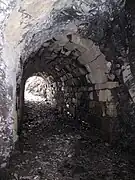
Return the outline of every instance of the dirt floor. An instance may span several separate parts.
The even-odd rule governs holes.
[[[102,141],[100,133],[96,130],[92,128],[89,124],[82,123],[80,127],[76,125],[75,121],[72,119],[67,119],[63,117],[56,113],[54,109],[41,103],[37,103],[27,102],[25,105],[24,121],[23,128],[23,132],[20,140],[17,144],[15,149],[11,157],[9,167],[5,171],[6,173],[1,176],[0,180],[68,180],[135,180],[135,165],[132,164],[131,157],[129,158],[128,152],[122,152],[120,149],[109,146],[109,144]]]

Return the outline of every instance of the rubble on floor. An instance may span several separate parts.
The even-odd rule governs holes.
[[[127,153],[123,153],[120,149],[117,149],[111,146],[107,143],[102,141],[99,131],[94,129],[88,123],[87,126],[83,124],[76,125],[77,122],[71,118],[67,119],[66,116],[58,114],[57,110],[48,105],[41,102],[25,102],[24,122],[22,132],[19,142],[16,144],[16,148],[12,154],[10,160],[9,165],[6,171],[7,178],[4,174],[1,180],[69,180],[135,180],[135,167],[128,158],[129,157]]]

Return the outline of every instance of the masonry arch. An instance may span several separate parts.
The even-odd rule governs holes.
[[[108,126],[102,119],[107,118],[113,118],[117,116],[117,111],[115,107],[115,104],[111,90],[117,88],[119,82],[114,82],[109,79],[109,73],[108,63],[105,58],[105,57],[98,47],[92,41],[88,39],[82,38],[76,33],[67,33],[67,35],[57,35],[43,43],[41,47],[35,52],[26,59],[22,67],[22,75],[21,80],[18,84],[20,90],[19,95],[17,99],[19,100],[17,109],[19,109],[18,114],[19,120],[18,125],[21,126],[23,119],[24,92],[26,80],[34,74],[39,73],[43,75],[46,74],[47,77],[51,77],[52,81],[52,84],[55,84],[57,90],[56,97],[56,101],[57,107],[60,113],[67,112],[71,116],[75,118],[82,118],[87,121],[91,121],[89,117],[95,116],[98,120],[95,122],[89,122],[100,128],[108,134],[110,130]]]
[[[60,94],[61,92],[61,86],[64,86],[64,95],[62,103],[67,110],[66,104],[68,104],[70,110],[74,115],[74,104],[78,103],[76,108],[80,109],[80,103],[85,105],[84,110],[89,114],[93,113],[97,115],[101,116],[102,122],[99,123],[102,130],[109,134],[115,129],[117,112],[116,101],[119,105],[118,99],[114,97],[115,92],[117,94],[116,90],[119,86],[119,81],[113,70],[115,57],[113,55],[112,46],[113,42],[111,40],[113,34],[107,36],[107,40],[104,39],[108,30],[113,18],[118,15],[125,5],[119,1],[112,4],[109,0],[106,4],[104,1],[85,1],[71,0],[67,2],[66,0],[62,1],[53,0],[41,1],[37,4],[34,0],[28,1],[27,0],[17,4],[7,21],[4,33],[5,42],[2,55],[6,65],[7,66],[5,72],[7,80],[13,89],[12,93],[12,97],[10,101],[12,105],[11,108],[10,117],[13,121],[10,121],[11,126],[15,124],[14,130],[17,131],[16,126],[18,119],[21,123],[21,118],[23,113],[24,91],[24,86],[27,79],[29,77],[36,72],[45,72],[48,76],[52,76],[59,89]],[[9,129],[10,139],[13,139],[12,128],[8,125],[5,126]],[[121,72],[121,65],[118,63],[118,77]],[[4,133],[5,137],[9,137],[9,134]],[[6,150],[7,145],[2,145]],[[12,148],[7,141],[10,150]],[[18,118],[15,117],[17,113]]]

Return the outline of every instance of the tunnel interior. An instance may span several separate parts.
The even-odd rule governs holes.
[[[117,123],[118,121],[117,117],[116,100],[113,95],[117,90],[118,86],[118,82],[115,81],[110,71],[111,63],[107,62],[104,56],[94,43],[86,39],[80,39],[72,34],[62,37],[62,41],[56,39],[56,37],[44,43],[41,48],[29,57],[25,62],[23,66],[23,70],[21,82],[18,86],[20,88],[18,91],[18,102],[17,106],[19,119],[18,126],[18,130],[19,140],[15,149],[21,152],[16,160],[13,155],[10,161],[9,170],[14,163],[16,168],[15,171],[20,173],[18,177],[48,179],[49,180],[57,178],[61,180],[68,178],[73,179],[89,179],[93,176],[93,179],[108,177],[120,178],[124,176],[124,172],[127,171],[127,161],[123,161],[126,165],[123,168],[121,160],[117,154],[117,150],[111,150],[111,144],[114,133],[116,138]],[[44,98],[39,102],[35,101],[29,101],[25,100],[26,89],[37,95],[34,91],[34,86],[39,87],[40,95]],[[112,172],[117,170],[112,165],[112,160],[115,165],[118,163],[122,166],[118,168],[118,172],[123,172],[114,176]],[[47,99],[45,95],[46,87],[51,93],[51,98]],[[92,166],[96,167],[92,173],[90,169]],[[78,43],[74,43],[74,38],[76,38]],[[35,83],[32,85],[34,81],[29,79],[35,78]],[[17,176],[11,173],[12,178],[13,177]],[[38,83],[38,78],[40,78],[40,83]],[[27,165],[27,169],[23,168]],[[129,176],[133,176],[131,172]],[[22,158],[27,159],[26,161]],[[98,157],[100,161],[97,160]]]
[[[110,70],[111,64],[106,61],[104,56],[96,45],[92,41],[87,39],[81,38],[75,34],[69,34],[65,36],[57,36],[43,43],[43,44],[37,51],[30,55],[28,59],[24,62],[23,67],[23,71],[21,83],[17,85],[19,90],[17,101],[18,99],[18,116],[19,118],[18,127],[20,130],[23,123],[24,95],[26,81],[32,76],[37,75],[42,77],[48,79],[49,84],[50,88],[54,91],[53,96],[55,103],[55,107],[60,114],[66,115],[78,120],[89,123],[102,131],[106,140],[111,141],[112,137],[111,131],[115,131],[117,111],[115,105],[115,101],[113,97],[113,91],[117,90],[118,83],[110,79]]]
[[[16,168],[12,171],[17,173],[19,177],[43,179],[46,178],[50,180],[58,178],[60,180],[68,179],[79,180],[87,180],[93,178],[93,180],[108,178],[120,179],[124,177],[132,177],[133,175],[132,166],[127,171],[129,163],[128,160],[122,159],[119,154],[119,149],[115,148],[111,143],[116,140],[119,120],[116,105],[118,101],[116,94],[119,89],[119,83],[110,70],[112,65],[111,62],[106,61],[104,54],[100,50],[91,40],[81,38],[71,34],[57,39],[56,37],[46,42],[26,60],[23,66],[22,78],[20,84],[18,84],[18,101],[17,105],[18,115],[18,130],[19,140],[16,145],[16,150],[11,157],[9,168],[11,172],[14,164]],[[41,78],[48,84],[51,89],[49,89],[53,97],[53,103],[49,103],[49,101],[33,102],[25,101],[25,89],[28,87],[27,82],[32,85],[29,81],[29,79],[36,76]],[[42,91],[46,91],[46,83],[44,85],[40,86]],[[16,177],[16,174],[11,173],[11,177]],[[93,166],[94,170],[90,171]],[[17,153],[18,158],[15,158]]]
[[[10,176],[7,180],[15,179],[20,180],[26,179],[31,180],[51,180],[55,179],[62,180],[88,180],[107,179],[111,180],[115,179],[120,180],[134,179],[134,162],[135,158],[134,154],[135,146],[134,140],[135,134],[135,124],[134,122],[135,110],[134,60],[134,6],[132,6],[133,1],[88,1],[69,0],[68,2],[59,0],[43,1],[35,6],[35,2],[31,0],[31,2],[22,2],[18,17],[16,14],[17,8],[11,17],[12,21],[6,30],[5,37],[6,38],[3,58],[7,59],[7,67],[6,77],[14,90],[7,88],[6,94],[12,93],[12,97],[6,107],[10,106],[9,116],[5,117],[0,127],[3,131],[1,154],[2,163],[1,167],[5,167],[10,151],[10,160],[6,170]],[[9,57],[11,52],[14,57]],[[12,24],[16,24],[15,29]],[[3,112],[5,112],[4,105]]]

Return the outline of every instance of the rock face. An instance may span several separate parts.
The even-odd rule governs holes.
[[[79,0],[35,0],[9,0],[5,2],[0,2],[1,13],[0,20],[0,74],[1,72],[0,81],[1,85],[0,90],[0,153],[0,157],[1,167],[3,167],[17,137],[17,124],[21,127],[23,116],[24,92],[25,84],[27,79],[37,73],[44,74],[51,79],[51,85],[56,89],[55,98],[57,103],[57,107],[61,113],[68,112],[71,116],[89,121],[102,130],[104,135],[110,142],[116,139],[119,132],[126,127],[127,118],[129,121],[129,126],[133,131],[134,125],[135,82],[134,77],[134,42],[134,21],[132,5],[130,1],[120,0]],[[91,120],[93,116],[98,120],[92,122]],[[130,33],[132,28],[133,33]]]

